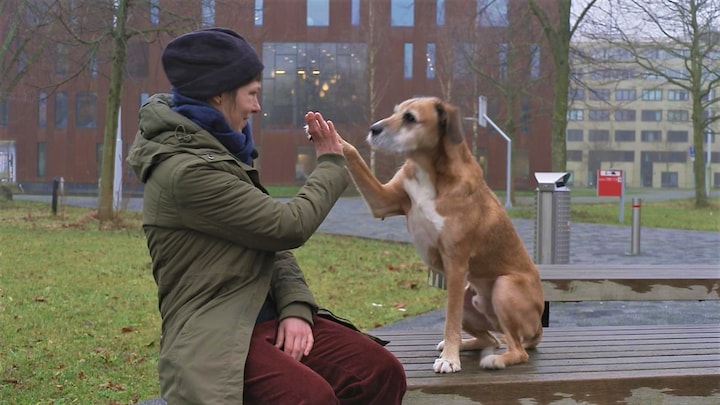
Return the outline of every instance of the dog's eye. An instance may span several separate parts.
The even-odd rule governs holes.
[[[407,123],[416,123],[417,121],[414,115],[409,112],[405,112],[403,116],[403,120]]]

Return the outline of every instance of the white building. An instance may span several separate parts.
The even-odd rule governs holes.
[[[626,187],[644,187],[693,188],[695,184],[693,169],[694,151],[692,147],[693,130],[691,118],[692,104],[690,93],[660,75],[649,73],[633,62],[629,52],[620,48],[602,47],[588,43],[580,46],[581,52],[592,58],[573,57],[571,69],[577,81],[571,84],[567,132],[567,168],[573,175],[573,181],[576,186],[596,186],[597,169],[619,169],[624,171]],[[686,78],[687,72],[683,66],[684,60],[661,50],[649,50],[643,55],[655,58],[667,69],[663,73],[679,78]],[[720,147],[714,142],[715,134],[720,134],[720,124],[716,121],[711,128],[711,165],[706,174],[714,188],[720,187]],[[706,109],[705,114],[720,114],[719,105]],[[712,62],[720,73],[720,54]]]

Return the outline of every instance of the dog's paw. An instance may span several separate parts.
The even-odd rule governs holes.
[[[494,350],[491,348],[486,348],[481,355],[480,367],[484,369],[497,370],[504,369],[506,365],[502,359],[502,356],[494,354]]]
[[[439,358],[434,361],[433,370],[437,373],[453,373],[461,371],[461,366],[459,361],[453,362],[447,359]]]

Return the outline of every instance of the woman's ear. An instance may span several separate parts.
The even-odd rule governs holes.
[[[212,97],[208,100],[209,104],[214,105],[212,106],[219,107],[222,103],[222,95],[218,95]]]

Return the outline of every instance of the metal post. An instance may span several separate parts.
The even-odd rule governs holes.
[[[51,207],[52,214],[55,215],[57,214],[57,209],[60,187],[60,178],[56,176],[53,180],[52,194]]]
[[[641,198],[632,198],[632,220],[631,243],[631,251],[629,255],[635,256],[640,254],[640,244],[641,222]]]
[[[484,115],[485,120],[504,138],[507,143],[506,168],[506,197],[505,208],[512,208],[511,197],[511,183],[512,151],[512,142],[511,138],[504,133],[487,115]]]

